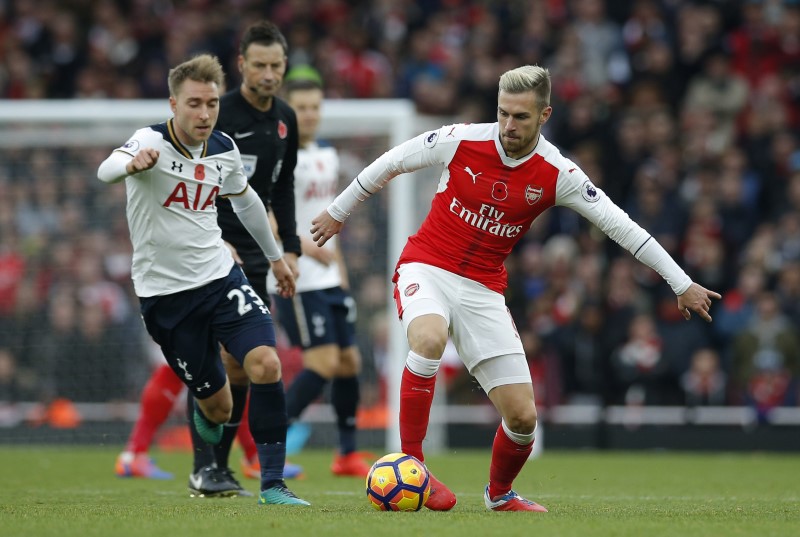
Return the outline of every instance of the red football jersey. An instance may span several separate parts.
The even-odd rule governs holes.
[[[389,150],[363,170],[348,188],[340,194],[329,209],[330,214],[347,215],[359,203],[381,188],[396,175],[442,164],[443,169],[430,211],[416,234],[410,237],[397,264],[416,262],[429,264],[481,283],[500,294],[508,284],[504,261],[538,216],[555,204],[573,209],[638,258],[655,240],[606,196],[575,163],[563,156],[556,147],[540,135],[537,145],[531,153],[519,159],[507,157],[500,142],[498,123],[485,124],[455,124],[422,134]],[[683,292],[692,282],[669,256],[655,266],[677,293]]]

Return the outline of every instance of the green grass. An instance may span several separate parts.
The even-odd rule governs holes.
[[[291,459],[305,467],[308,478],[288,483],[297,494],[313,503],[312,507],[258,507],[254,498],[190,499],[186,489],[190,460],[187,454],[155,453],[160,466],[181,476],[170,482],[116,478],[112,473],[117,448],[56,447],[0,448],[0,536],[99,536],[238,537],[260,535],[346,537],[425,536],[437,537],[542,536],[727,536],[800,536],[800,455],[708,454],[549,452],[528,464],[514,486],[519,493],[550,508],[548,514],[486,512],[481,497],[488,470],[489,451],[459,451],[428,458],[427,463],[457,494],[460,502],[452,512],[382,513],[369,507],[361,479],[333,478],[328,470],[329,452],[307,451]],[[245,487],[257,493],[258,482],[248,480]]]

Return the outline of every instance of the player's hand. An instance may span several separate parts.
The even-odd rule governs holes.
[[[690,287],[682,294],[677,297],[678,308],[686,320],[690,320],[692,310],[708,322],[712,322],[712,318],[709,313],[710,307],[713,299],[721,299],[721,294],[707,289],[696,283],[692,283]]]
[[[302,237],[301,240],[303,255],[306,255],[314,259],[326,267],[334,263],[336,259],[336,251],[330,248],[318,247],[310,238]]]
[[[296,254],[287,251],[284,255],[284,260],[288,265],[296,282],[300,275],[299,271],[298,258]]]
[[[155,166],[159,158],[159,151],[153,148],[144,148],[137,153],[137,154],[126,166],[126,172],[131,175],[150,169]]]
[[[272,262],[271,266],[277,282],[277,288],[280,295],[285,298],[290,298],[294,296],[296,288],[295,279],[289,266],[282,257],[279,261]]]
[[[317,245],[321,247],[332,237],[340,232],[344,224],[335,219],[324,209],[319,215],[312,220],[311,232],[312,238]]]

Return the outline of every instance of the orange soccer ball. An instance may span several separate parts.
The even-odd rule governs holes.
[[[366,480],[366,488],[367,496],[371,504],[376,510],[389,511],[419,511],[427,500],[430,494],[430,479],[429,474],[424,464],[413,456],[402,453],[391,453],[380,458],[373,465]]]

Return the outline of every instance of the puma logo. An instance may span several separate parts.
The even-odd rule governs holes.
[[[475,184],[476,184],[477,175],[478,176],[482,174],[482,172],[475,173],[471,170],[469,166],[468,166],[463,169],[471,176],[474,185]]]

